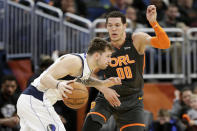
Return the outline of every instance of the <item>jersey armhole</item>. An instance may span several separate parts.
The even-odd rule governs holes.
[[[132,35],[132,33],[129,33],[128,40],[131,40],[131,44],[132,42],[131,47],[132,45],[135,51],[138,56],[144,56],[145,53],[144,51],[144,54],[139,54],[135,46],[134,45],[132,38],[133,33]]]
[[[78,56],[81,60],[82,62],[82,72],[80,76],[79,77],[80,79],[83,75],[84,65],[84,61],[82,57],[78,54],[73,53],[72,55]]]

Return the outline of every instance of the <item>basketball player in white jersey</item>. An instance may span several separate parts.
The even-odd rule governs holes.
[[[87,86],[97,88],[98,90],[111,97],[111,101],[117,101],[119,95],[113,90],[108,87],[115,85],[121,84],[121,80],[118,78],[110,78],[106,80],[99,80],[91,77],[91,72],[95,69],[105,69],[111,61],[111,55],[113,50],[110,44],[106,41],[99,38],[94,38],[91,42],[89,46],[87,54],[70,54],[64,55],[55,61],[55,63],[53,64],[36,79],[32,82],[30,86],[22,93],[18,100],[17,105],[17,113],[20,119],[21,131],[66,131],[58,115],[55,111],[52,105],[58,100],[62,100],[62,96],[67,97],[65,93],[72,93],[72,87],[67,84],[73,82],[73,80],[69,81],[62,81],[58,80],[69,75],[77,78],[81,82]]]

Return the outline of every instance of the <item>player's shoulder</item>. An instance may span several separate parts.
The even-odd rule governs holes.
[[[72,54],[67,54],[62,56],[58,59],[61,61],[67,62],[66,63],[66,64],[70,64],[73,65],[71,64],[75,65],[78,64],[76,65],[80,65],[81,61],[81,60],[80,56]]]
[[[132,38],[136,37],[140,37],[146,35],[148,33],[140,32],[136,32],[132,33]]]
[[[146,33],[142,32],[136,32],[132,34],[132,40],[135,41],[140,41],[145,39],[150,36]]]

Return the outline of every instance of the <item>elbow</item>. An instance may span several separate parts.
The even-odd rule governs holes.
[[[40,84],[45,85],[46,81],[48,81],[48,80],[50,76],[49,75],[46,75],[42,76],[40,80]]]
[[[166,44],[160,49],[166,49],[170,48],[171,44],[172,43],[168,40],[169,41],[165,42]]]

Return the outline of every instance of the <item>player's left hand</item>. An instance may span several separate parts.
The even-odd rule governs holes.
[[[119,85],[122,84],[121,81],[122,80],[118,77],[111,77],[109,78],[105,80],[104,79],[104,83],[105,87],[110,87],[115,85]]]
[[[117,98],[121,96],[113,89],[104,87],[103,89],[102,87],[100,91],[104,94],[105,99],[112,105],[110,106],[116,107],[120,106],[121,103],[119,99]]]
[[[148,21],[150,22],[148,23],[156,22],[157,14],[156,10],[156,6],[154,5],[149,5],[147,8],[146,16]]]

